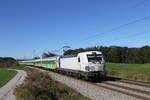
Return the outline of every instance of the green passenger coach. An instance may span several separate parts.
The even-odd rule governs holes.
[[[55,57],[46,58],[42,59],[41,57],[41,59],[33,60],[25,61],[21,61],[20,64],[31,65],[38,66],[42,66],[46,68],[48,68],[55,69],[59,67],[58,60],[59,60],[59,56],[55,56]]]

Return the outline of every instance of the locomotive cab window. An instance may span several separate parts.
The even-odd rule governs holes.
[[[87,55],[88,61],[89,62],[101,62],[102,60],[102,55],[100,54],[89,54]]]

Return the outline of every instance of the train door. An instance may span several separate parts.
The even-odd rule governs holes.
[[[80,62],[79,63],[80,64],[80,70],[83,71],[85,70],[86,60],[84,55],[80,55],[80,56],[78,56],[78,59]],[[80,59],[79,59],[80,58]]]

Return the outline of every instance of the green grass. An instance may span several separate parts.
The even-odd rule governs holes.
[[[13,70],[4,69],[0,69],[0,88],[3,86],[17,74],[17,71]]]
[[[115,76],[117,77],[124,78],[134,80],[136,80],[150,82],[150,64],[131,64],[115,63],[106,63],[106,66],[107,74],[111,76]]]

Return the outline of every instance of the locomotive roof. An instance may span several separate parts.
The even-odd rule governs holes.
[[[41,61],[54,60],[60,56],[53,56],[55,57],[51,57],[39,59],[35,59],[24,61],[21,62],[34,62]]]
[[[62,58],[67,58],[76,57],[78,55],[66,55],[64,56],[60,57]]]
[[[34,62],[41,61],[54,60],[59,57],[61,56],[55,56],[53,57],[51,57],[39,59],[35,59],[24,61],[21,62]],[[88,51],[84,52],[78,53],[78,55],[86,54],[93,54],[94,53],[99,54],[103,54],[99,51]],[[66,56],[62,56],[60,57],[63,58],[67,58],[76,57],[77,55],[64,55]]]
[[[54,56],[54,57],[42,58],[42,61],[50,60],[54,60],[59,57],[61,56]]]
[[[91,54],[95,53],[98,54],[102,54],[102,52],[98,51],[85,51],[87,52],[82,52],[78,54]]]

